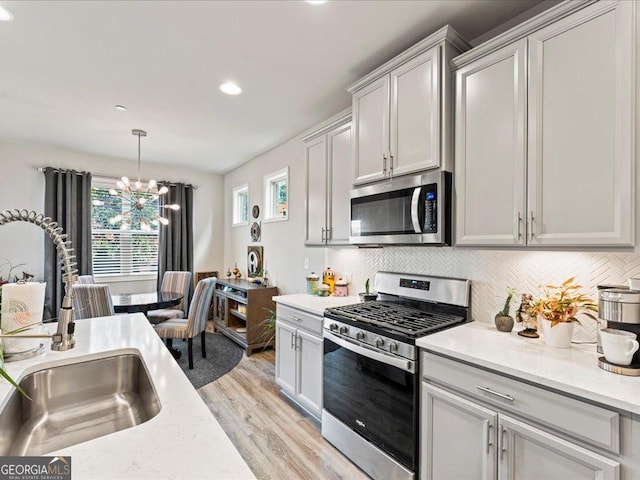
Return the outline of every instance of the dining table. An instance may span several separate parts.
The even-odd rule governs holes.
[[[132,313],[141,312],[145,314],[150,310],[165,308],[178,305],[184,296],[183,293],[159,291],[152,292],[111,294],[114,309],[116,313]]]

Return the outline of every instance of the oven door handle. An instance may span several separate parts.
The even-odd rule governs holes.
[[[422,187],[416,187],[413,192],[411,204],[411,217],[413,228],[415,233],[422,233],[422,229],[420,220],[419,215],[419,202],[421,194]]]
[[[337,336],[326,330],[324,332],[324,338],[329,340],[342,347],[348,350],[371,359],[400,369],[410,373],[415,373],[415,361],[410,360],[384,354],[377,352],[353,343]]]

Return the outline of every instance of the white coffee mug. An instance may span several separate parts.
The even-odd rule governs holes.
[[[639,349],[640,345],[636,338],[636,334],[629,331],[607,328],[600,331],[602,345],[605,357],[607,361],[620,365],[629,365],[635,352]]]

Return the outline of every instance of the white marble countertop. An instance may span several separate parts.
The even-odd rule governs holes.
[[[306,294],[291,294],[287,295],[274,296],[273,300],[278,303],[296,308],[317,315],[322,316],[325,309],[335,307],[352,304],[361,302],[358,296],[337,297],[333,296],[323,297]]]
[[[573,344],[571,348],[564,349],[547,346],[542,339],[528,339],[517,335],[515,330],[509,333],[499,332],[491,325],[475,322],[453,328],[418,339],[415,344],[424,349],[451,357],[574,395],[622,410],[640,414],[640,377],[629,377],[608,372],[599,368],[597,364],[598,355],[595,344],[583,345]]]
[[[53,352],[47,340],[45,353],[37,358],[6,364],[6,369],[13,378],[18,380],[27,374],[47,367],[104,357],[124,353],[140,354],[152,379],[161,404],[161,410],[155,417],[140,425],[50,453],[51,455],[72,456],[72,478],[78,479],[254,479],[255,477],[228,437],[146,319],[142,313],[76,321],[76,347],[66,352]],[[4,406],[12,390],[9,383],[2,379],[0,383],[0,397]],[[55,332],[56,324],[47,324],[48,331]]]

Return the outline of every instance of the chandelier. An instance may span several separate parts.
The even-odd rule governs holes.
[[[109,223],[113,225],[121,222],[120,229],[125,230],[129,229],[131,222],[139,220],[141,229],[146,230],[151,230],[150,224],[157,226],[160,223],[168,226],[169,220],[161,215],[160,216],[159,209],[152,207],[151,203],[157,200],[168,192],[168,188],[164,185],[159,189],[156,180],[150,180],[145,187],[142,183],[140,177],[140,144],[141,137],[147,136],[147,132],[139,129],[133,129],[132,134],[138,137],[138,179],[132,184],[128,177],[124,176],[116,182],[117,189],[109,189],[110,194],[121,199],[124,207],[128,206],[129,210],[115,216],[109,219]],[[178,204],[160,205],[161,209],[178,211],[180,207]]]

